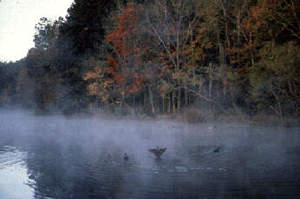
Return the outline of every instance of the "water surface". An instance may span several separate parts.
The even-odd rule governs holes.
[[[59,116],[36,117],[29,113],[13,111],[8,112],[1,111],[0,116],[0,199],[63,199],[74,198],[78,199],[115,198],[157,198],[244,198],[300,198],[300,169],[299,153],[300,149],[299,128],[259,127],[255,127],[244,124],[212,124],[204,124],[190,125],[176,122],[156,121],[110,120],[98,118],[66,118]],[[148,150],[157,146],[168,148],[158,161]],[[129,161],[124,160],[124,153],[128,153]]]

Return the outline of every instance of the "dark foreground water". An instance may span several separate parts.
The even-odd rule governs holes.
[[[168,198],[175,199],[219,199],[238,198],[242,199],[277,198],[300,198],[300,128],[255,127],[243,124],[215,124],[213,129],[211,124],[188,125],[174,122],[152,121],[143,121],[107,120],[98,118],[88,119],[67,119],[60,116],[42,117],[35,117],[29,113],[0,111],[0,199],[104,199],[108,198],[141,199],[147,198],[152,199]],[[147,150],[156,146],[167,147],[167,151],[162,156],[162,160],[158,160]],[[128,153],[129,161],[124,160],[124,153]]]

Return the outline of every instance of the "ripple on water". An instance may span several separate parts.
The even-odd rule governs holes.
[[[26,158],[26,153],[18,150],[17,148],[9,146],[4,146],[0,148],[0,198],[7,199],[33,199],[33,190],[27,185],[29,181],[27,174],[27,169],[24,162],[24,158]]]

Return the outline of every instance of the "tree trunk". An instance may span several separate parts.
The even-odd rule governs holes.
[[[254,61],[254,57],[253,48],[251,51],[251,63],[253,67],[255,63]],[[250,33],[250,44],[252,45],[253,44],[252,33],[251,31]]]
[[[151,110],[154,115],[155,112],[155,108],[153,96],[152,88],[149,86],[148,86],[149,100],[151,106]]]
[[[165,95],[163,95],[162,98],[162,113],[165,113]]]
[[[173,109],[173,113],[177,112],[176,111],[176,97],[175,99],[176,92],[177,91],[173,90],[172,95],[172,101]]]
[[[178,88],[178,92],[177,105],[177,110],[180,110],[181,106],[181,88]]]
[[[147,92],[145,91],[147,91],[146,89],[143,93],[143,107],[144,111],[147,111],[148,107],[147,109]]]
[[[209,63],[209,75],[208,73],[209,77],[209,86],[208,97],[211,101],[212,96],[212,92],[213,80],[212,76],[214,75],[212,75],[213,71],[213,67],[212,63]]]
[[[224,66],[225,64],[225,51],[224,46],[221,42],[220,39],[218,43],[219,49],[219,60],[220,66]]]
[[[238,11],[237,22],[237,38],[239,50],[238,57],[238,62],[240,65],[240,59],[241,61],[240,56],[241,56],[240,49],[241,42],[240,37],[240,31],[241,27],[240,29],[241,24],[240,26],[241,19],[240,15],[241,17],[241,10]]]
[[[169,93],[168,102],[168,113],[171,113],[171,92]]]
[[[184,106],[187,106],[188,104],[188,98],[187,85],[185,80],[184,85]]]

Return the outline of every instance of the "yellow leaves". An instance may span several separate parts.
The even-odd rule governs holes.
[[[184,79],[184,78],[186,75],[186,73],[182,71],[177,71],[172,74],[173,79],[178,79],[176,80]]]
[[[94,79],[96,79],[101,77],[101,75],[94,72],[89,72],[87,73],[83,76],[84,81],[85,80]]]
[[[96,82],[92,82],[94,83],[89,84],[87,88],[88,88],[89,94],[90,95],[92,95],[97,96],[99,93],[99,84]]]
[[[123,89],[121,92],[122,97],[123,96],[125,96],[125,91]]]
[[[103,77],[103,70],[99,67],[95,67],[93,71],[90,71],[85,74],[84,73],[83,80],[87,81],[88,80],[92,80],[99,79]]]
[[[107,102],[109,98],[109,95],[107,94],[104,95],[103,94],[101,98],[103,102]]]
[[[138,79],[140,76],[138,73],[134,73],[134,78]]]
[[[136,93],[140,91],[141,87],[137,86],[139,85],[134,84],[129,86],[128,85],[127,91],[132,94]]]
[[[158,92],[162,95],[164,95],[171,89],[170,85],[166,82],[164,81],[158,88]]]

